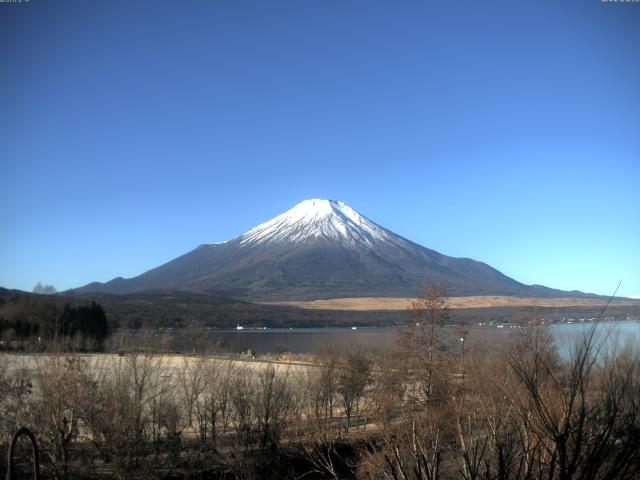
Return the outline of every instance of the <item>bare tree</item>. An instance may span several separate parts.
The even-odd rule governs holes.
[[[193,428],[193,423],[194,409],[197,401],[204,389],[205,382],[203,369],[204,363],[200,360],[195,360],[185,356],[182,360],[182,364],[178,374],[178,384],[181,391],[181,397],[189,427]]]
[[[256,387],[251,377],[253,372],[246,368],[239,368],[231,389],[231,401],[236,429],[238,445],[247,451],[253,445],[254,439],[254,425],[256,421],[255,403],[254,399],[256,395]]]
[[[336,480],[340,479],[340,473],[339,469],[340,461],[340,454],[338,450],[339,445],[346,441],[343,434],[343,430],[340,427],[329,422],[323,421],[318,418],[314,418],[304,424],[304,430],[299,440],[302,448],[302,454],[311,464],[313,468],[312,472],[322,476],[323,478],[327,476]]]
[[[635,478],[640,472],[640,363],[638,353],[610,356],[602,351],[607,334],[602,332],[599,322],[595,322],[582,339],[576,343],[566,364],[557,365],[557,356],[545,338],[545,333],[535,333],[525,338],[526,344],[516,343],[516,347],[507,360],[521,388],[512,394],[512,400],[520,414],[524,433],[530,443],[538,445],[534,459],[529,462],[540,476],[565,480],[576,478]]]
[[[177,404],[172,392],[177,388],[167,373],[162,358],[154,353],[138,349],[134,349],[110,362],[108,371],[99,379],[91,402],[86,405],[83,420],[90,439],[105,461],[114,465],[117,478],[131,478],[134,472],[147,471],[149,475],[158,466],[157,461],[161,445],[174,443],[179,433],[179,422]],[[150,461],[149,454],[154,454],[154,462]]]
[[[438,377],[437,361],[439,352],[442,348],[443,343],[441,327],[448,321],[449,317],[446,302],[446,291],[438,284],[429,284],[422,296],[412,302],[408,311],[408,318],[405,324],[405,328],[399,335],[399,343],[407,358],[410,370],[414,377],[414,384],[420,386],[420,396],[413,395],[413,400],[429,402],[433,397],[436,380],[442,380],[442,377]]]
[[[57,293],[56,289],[53,285],[43,284],[41,282],[37,282],[37,283],[33,288],[33,293],[40,294],[51,295]]]
[[[333,352],[327,352],[320,356],[320,361],[318,366],[304,369],[305,379],[305,383],[301,387],[305,391],[311,410],[308,414],[316,419],[320,419],[325,420],[333,417],[334,404],[335,404],[338,386],[339,360],[337,355]]]
[[[30,399],[29,410],[32,418],[31,423],[37,426],[38,437],[43,444],[43,450],[47,455],[53,467],[53,475],[57,478],[69,478],[70,450],[79,435],[79,421],[82,415],[84,405],[93,394],[93,383],[87,362],[81,357],[74,355],[53,355],[48,357],[42,362],[38,364],[36,394]]]
[[[392,424],[399,416],[403,410],[406,387],[406,371],[402,359],[391,352],[386,352],[384,355],[376,358],[374,373],[372,376],[371,387],[368,397],[369,409],[382,424],[382,428],[386,430],[391,428]]]
[[[0,416],[0,454],[2,454],[2,459],[6,457],[4,449],[10,442],[13,435],[20,426],[27,424],[29,415],[28,406],[30,398],[33,393],[33,384],[31,379],[23,372],[14,372],[10,371],[7,359],[4,355],[0,355],[0,412],[3,412]]]
[[[216,450],[218,423],[222,424],[223,432],[225,434],[228,423],[229,408],[231,389],[231,381],[233,377],[233,365],[230,361],[203,360],[201,388],[195,403],[195,412],[198,423],[198,436],[203,444],[209,444]]]
[[[293,405],[293,395],[288,384],[288,371],[278,373],[273,365],[269,365],[257,374],[255,404],[257,427],[259,434],[259,444],[261,448],[274,448],[279,444],[281,435],[285,428],[290,411]]]
[[[362,461],[358,471],[360,477],[365,479],[406,480],[436,480],[441,477],[446,447],[453,439],[453,432],[449,426],[450,411],[432,408],[418,411],[414,409],[409,410],[390,428],[384,430],[382,436],[379,440],[362,451]]]
[[[348,354],[344,360],[344,363],[341,367],[338,376],[338,391],[346,421],[345,427],[347,432],[349,431],[354,411],[358,411],[360,401],[371,379],[371,359],[363,350],[357,350]]]

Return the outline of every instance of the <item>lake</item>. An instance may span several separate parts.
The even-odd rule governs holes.
[[[201,341],[222,343],[224,349],[237,352],[249,349],[258,354],[280,352],[303,353],[320,353],[330,348],[341,351],[360,346],[383,350],[393,347],[398,332],[401,327],[358,327],[357,329],[345,328],[276,328],[265,330],[249,329],[239,330],[233,329],[209,331],[202,335]],[[598,326],[600,338],[606,338],[608,345],[621,344],[627,341],[640,341],[640,323],[630,320],[623,321],[604,321]],[[468,331],[466,343],[470,347],[479,344],[486,346],[498,346],[504,343],[516,329],[506,325],[500,328],[493,326],[476,326],[466,327]],[[550,330],[562,355],[566,357],[576,339],[584,335],[593,324],[588,322],[551,324]],[[451,339],[458,340],[459,333],[456,327],[443,327]]]

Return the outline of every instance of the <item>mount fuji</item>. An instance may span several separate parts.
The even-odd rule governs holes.
[[[202,245],[183,255],[136,277],[126,279],[119,277],[105,283],[94,282],[76,290],[81,293],[127,293],[150,289],[166,289],[194,291],[254,300],[305,300],[348,297],[416,297],[428,281],[442,284],[451,295],[485,295],[566,296],[567,292],[534,285],[530,286],[522,284],[484,263],[467,258],[453,258],[416,244],[376,224],[343,202],[332,200],[311,199],[304,201],[282,214],[226,242]]]

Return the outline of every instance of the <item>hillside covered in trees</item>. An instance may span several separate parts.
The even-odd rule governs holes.
[[[43,348],[48,344],[55,341],[73,342],[77,348],[92,350],[101,349],[109,332],[107,316],[101,305],[95,301],[85,302],[71,302],[69,298],[20,292],[3,291],[0,300],[0,346],[4,348]]]
[[[88,337],[98,339],[100,343],[108,333],[121,329],[131,330],[169,328],[174,329],[195,328],[233,328],[238,324],[248,327],[279,327],[386,326],[402,324],[407,312],[399,310],[374,310],[368,311],[308,309],[294,306],[253,303],[225,297],[175,290],[152,290],[128,294],[75,294],[71,292],[44,295],[0,288],[0,341],[14,340],[40,337],[40,341],[58,336],[73,337],[77,339]],[[468,323],[488,320],[507,323],[522,323],[531,313],[531,307],[450,308],[450,323]],[[538,314],[550,320],[570,317],[589,318],[597,314],[601,307],[545,307],[537,309]],[[623,306],[610,306],[606,315],[617,318],[640,318],[640,304]]]

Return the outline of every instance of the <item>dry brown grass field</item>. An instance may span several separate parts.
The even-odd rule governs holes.
[[[566,297],[552,298],[519,297],[505,296],[463,296],[459,297],[448,297],[447,306],[454,309],[471,308],[514,307],[597,307],[605,305],[606,300],[589,298],[572,298]],[[387,310],[393,311],[406,310],[415,299],[411,298],[387,297],[359,297],[355,298],[342,298],[300,301],[262,302],[268,304],[289,305],[308,309],[331,310],[374,311]],[[629,299],[615,299],[610,305],[610,307],[640,305],[640,301]]]
[[[313,357],[290,355],[286,358],[279,359],[264,357],[254,359],[250,358],[206,355],[166,354],[151,354],[157,367],[170,377],[174,375],[184,366],[184,362],[190,362],[200,361],[212,364],[222,368],[227,366],[246,369],[258,372],[263,370],[269,366],[273,366],[278,373],[298,374],[307,368],[314,366]],[[0,366],[4,367],[11,374],[23,373],[34,378],[39,369],[49,361],[57,357],[74,358],[82,358],[94,373],[102,371],[108,372],[126,363],[126,358],[117,354],[109,353],[64,353],[60,354],[38,353],[25,353],[1,352],[0,357]]]

